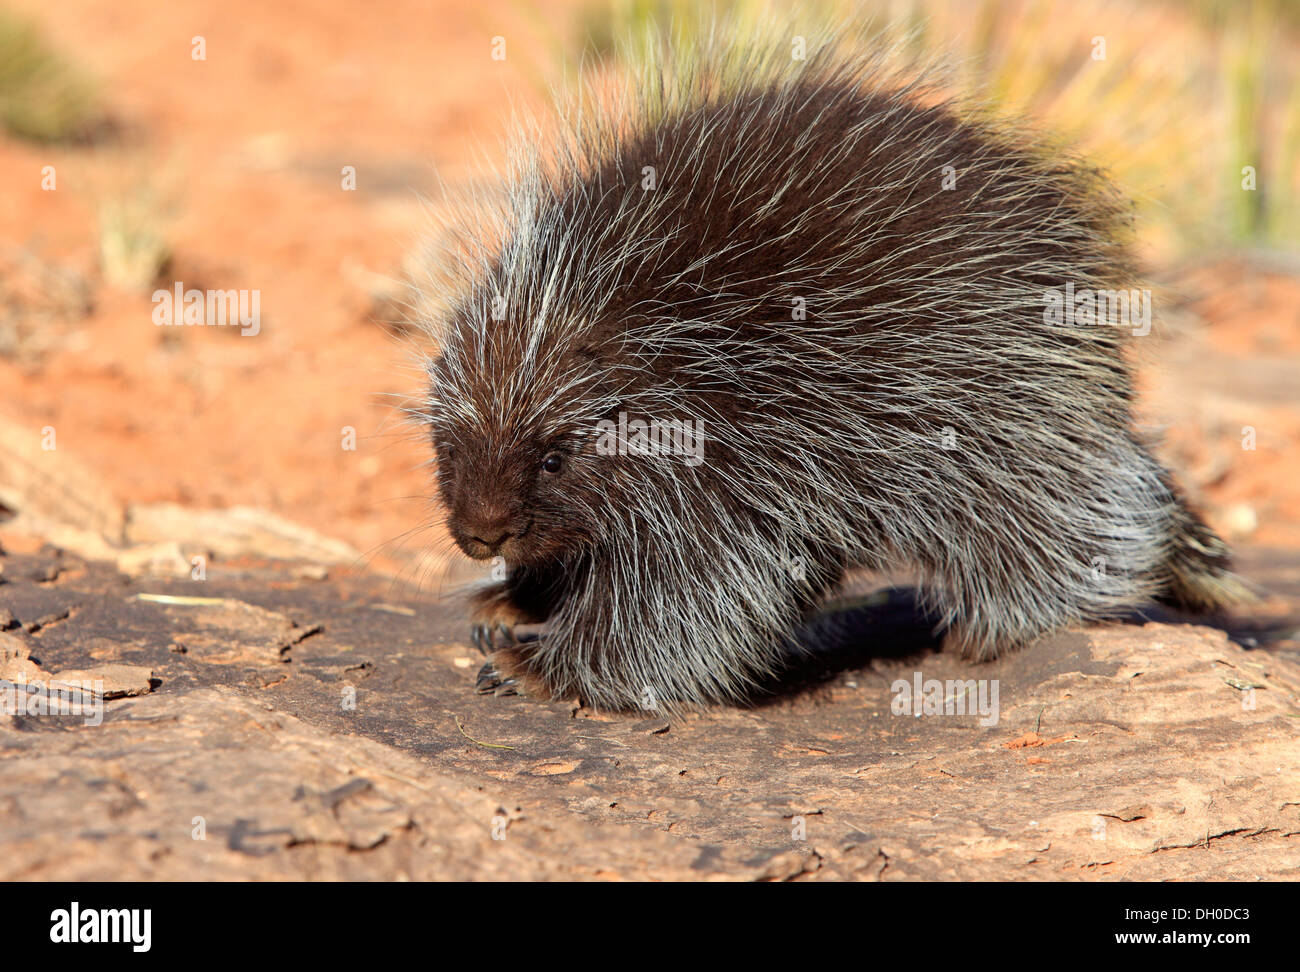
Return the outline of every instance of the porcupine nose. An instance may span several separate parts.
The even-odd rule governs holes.
[[[471,535],[470,539],[487,547],[494,551],[498,549],[512,534],[503,528],[491,531],[480,528],[478,533]]]
[[[509,529],[510,519],[509,514],[503,511],[493,510],[481,514],[471,523],[468,535],[470,540],[487,548],[494,553],[508,539],[513,535]]]

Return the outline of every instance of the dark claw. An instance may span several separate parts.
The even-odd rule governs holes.
[[[518,696],[523,698],[523,693],[519,682],[513,677],[503,677],[492,661],[488,661],[481,668],[476,679],[476,693],[481,694],[492,694],[497,697]]]
[[[480,694],[486,694],[493,691],[504,682],[501,675],[492,662],[488,661],[480,668],[476,680],[476,691]]]
[[[481,654],[486,655],[492,650],[491,643],[491,633],[487,625],[477,624],[471,626],[471,641],[473,645]]]
[[[494,625],[476,623],[471,625],[471,641],[473,645],[481,654],[486,655],[497,649],[517,646],[519,642],[514,633],[513,628],[503,623],[498,623]]]

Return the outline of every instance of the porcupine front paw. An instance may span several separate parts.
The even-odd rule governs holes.
[[[490,656],[477,673],[475,690],[479,694],[492,694],[499,697],[519,694],[518,683],[514,677],[503,674],[498,665],[498,660]]]
[[[492,694],[497,696],[522,695],[522,681],[513,673],[520,668],[517,649],[520,643],[514,633],[512,626],[499,621],[479,621],[471,624],[471,640],[474,647],[487,658],[477,675],[475,689],[480,694]]]
[[[549,697],[539,681],[528,673],[528,663],[524,660],[523,647],[530,641],[536,641],[536,635],[526,635],[523,639],[517,638],[513,626],[500,621],[477,621],[469,627],[469,638],[486,659],[474,681],[474,691],[481,695],[518,695],[522,698],[544,699]]]
[[[497,697],[514,696],[542,701],[550,700],[551,695],[541,680],[528,671],[527,663],[517,648],[502,648],[490,653],[476,678],[476,693],[481,694],[491,694]]]
[[[517,643],[512,626],[501,622],[478,622],[471,623],[470,632],[470,638],[473,645],[482,655],[488,656],[500,648],[514,647]]]
[[[487,658],[476,679],[476,691],[480,694],[511,695],[544,700],[552,697],[543,682],[529,671],[528,653],[538,638],[536,634],[516,635],[515,626],[540,623],[545,616],[535,608],[521,605],[516,599],[517,591],[503,583],[482,588],[471,597],[472,612],[471,643]]]
[[[498,696],[518,694],[513,677],[502,673],[501,668],[509,670],[510,666],[505,663],[505,656],[517,645],[512,626],[498,621],[477,621],[471,625],[471,640],[474,646],[487,659],[478,672],[475,689],[480,694],[491,693]]]
[[[480,589],[471,596],[471,642],[484,656],[500,648],[516,647],[519,643],[513,632],[515,625],[533,623],[540,620],[518,605],[509,586],[504,583],[497,583]]]

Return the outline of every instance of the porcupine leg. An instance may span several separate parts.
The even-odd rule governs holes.
[[[1172,478],[1141,443],[1125,441],[1111,453],[1119,458],[1106,463],[1104,478],[1080,492],[1063,519],[1038,525],[1036,535],[1053,538],[1052,544],[1020,541],[987,557],[979,573],[947,564],[945,591],[938,596],[951,622],[945,645],[983,661],[1070,624],[1113,616],[1149,597],[1198,614],[1249,601],[1253,595],[1231,570],[1227,547],[1186,503]],[[1010,522],[993,531],[1002,536],[1013,535]],[[986,510],[987,522],[997,514]]]
[[[530,669],[527,652],[529,642],[520,640],[515,645],[500,647],[489,653],[476,678],[475,690],[479,694],[491,694],[498,697],[515,695],[531,699],[546,700],[551,696],[541,680]]]
[[[945,561],[932,562],[929,566],[930,579],[926,593],[927,601],[939,610],[944,649],[978,661],[990,660],[1008,651],[1025,646],[1038,637],[1076,619],[1081,592],[1078,568],[1068,561],[1052,557],[1052,551],[1029,551],[994,547],[982,563]]]
[[[476,679],[476,689],[480,694],[515,695],[544,698],[548,695],[541,683],[529,670],[528,659],[530,639],[515,637],[515,625],[541,623],[547,619],[559,594],[555,576],[528,570],[515,569],[505,581],[490,585],[474,593],[470,598],[472,612],[471,641],[487,658]]]

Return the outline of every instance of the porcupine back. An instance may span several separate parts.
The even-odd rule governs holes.
[[[800,621],[850,566],[913,566],[963,648],[981,658],[1073,621],[1100,617],[1153,596],[1212,606],[1230,585],[1224,546],[1182,504],[1167,474],[1133,436],[1125,330],[1046,323],[1047,291],[1127,288],[1126,209],[1098,173],[1003,121],[983,120],[867,57],[845,57],[830,44],[814,44],[805,61],[791,60],[789,47],[712,47],[652,65],[637,85],[611,98],[608,89],[582,102],[566,140],[515,172],[503,218],[468,255],[460,326],[439,336],[454,382],[438,404],[502,428],[564,428],[595,441],[598,421],[617,415],[698,421],[704,435],[704,462],[644,456],[609,461],[598,531],[563,566],[565,592],[535,658],[548,683],[614,709],[740,697],[778,665]]]

